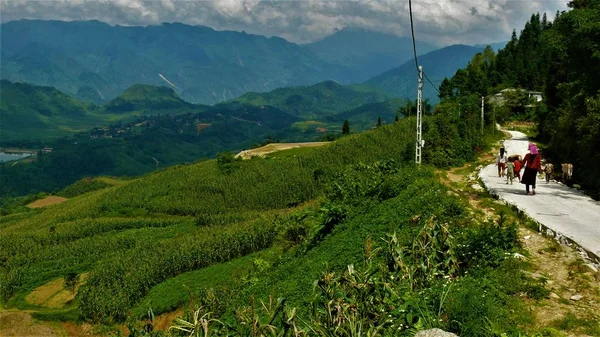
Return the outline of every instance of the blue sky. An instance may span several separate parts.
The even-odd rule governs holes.
[[[214,1],[158,0],[2,0],[0,4],[0,19],[4,22],[21,19],[98,20],[111,24],[128,25],[148,25],[166,22],[180,22],[193,25],[205,25],[220,30],[233,30],[270,36],[280,36],[294,42],[301,43],[315,41],[346,27],[358,27],[395,34],[401,36],[410,36],[408,16],[408,1],[394,0],[356,1],[352,0],[336,1],[318,1],[314,0],[292,1],[223,0]],[[548,18],[553,18],[556,10],[567,10],[567,1],[505,0],[466,0],[462,1],[450,0],[414,0],[413,7],[417,39],[441,46],[459,43],[470,44],[487,43],[508,40],[513,29],[520,30],[533,12],[548,13]]]

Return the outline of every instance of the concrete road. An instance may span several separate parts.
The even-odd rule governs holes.
[[[537,179],[536,195],[528,196],[525,192],[525,186],[517,181],[512,185],[506,185],[506,178],[498,178],[497,169],[494,163],[485,167],[480,171],[479,176],[491,193],[498,195],[500,199],[516,206],[529,216],[550,229],[575,242],[583,248],[600,258],[600,202],[595,201],[578,190],[572,189],[554,182],[546,183],[545,179]],[[503,143],[508,155],[519,154],[523,157],[528,151],[529,141],[524,133],[513,131],[508,131],[513,137]],[[555,168],[559,166],[559,163],[553,163]]]

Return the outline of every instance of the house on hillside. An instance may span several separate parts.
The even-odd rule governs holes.
[[[530,103],[537,103],[543,100],[542,92],[536,91],[528,91],[523,89],[513,88],[506,88],[495,94],[490,98],[490,102],[500,106],[504,105],[507,101],[520,101],[524,107],[533,107],[533,104],[526,104],[525,101],[527,101]]]
[[[542,100],[542,92],[533,91],[529,91],[528,93],[528,97],[531,99],[535,100],[535,102],[541,102]]]

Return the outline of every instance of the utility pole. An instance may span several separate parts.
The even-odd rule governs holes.
[[[484,127],[484,96],[482,96],[481,99],[481,132],[483,135]]]
[[[418,67],[419,72],[418,77],[418,87],[417,110],[416,143],[416,156],[415,161],[417,165],[421,165],[421,150],[425,142],[422,139],[422,97],[423,77],[422,66]]]

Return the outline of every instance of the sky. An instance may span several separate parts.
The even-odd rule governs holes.
[[[296,43],[305,43],[319,40],[346,27],[356,27],[410,37],[410,29],[407,0],[343,0],[339,1],[305,0],[294,1],[284,0],[267,1],[251,0],[208,0],[204,1],[172,0],[0,0],[0,20],[4,22],[23,19],[65,20],[97,20],[116,25],[153,25],[165,22],[179,22],[192,25],[206,25],[218,30],[232,30],[269,36],[279,36]],[[416,39],[441,46],[459,43],[468,44],[490,43],[509,40],[513,29],[520,31],[532,13],[546,13],[551,20],[557,10],[566,10],[568,1],[530,0],[414,0],[412,4]]]

